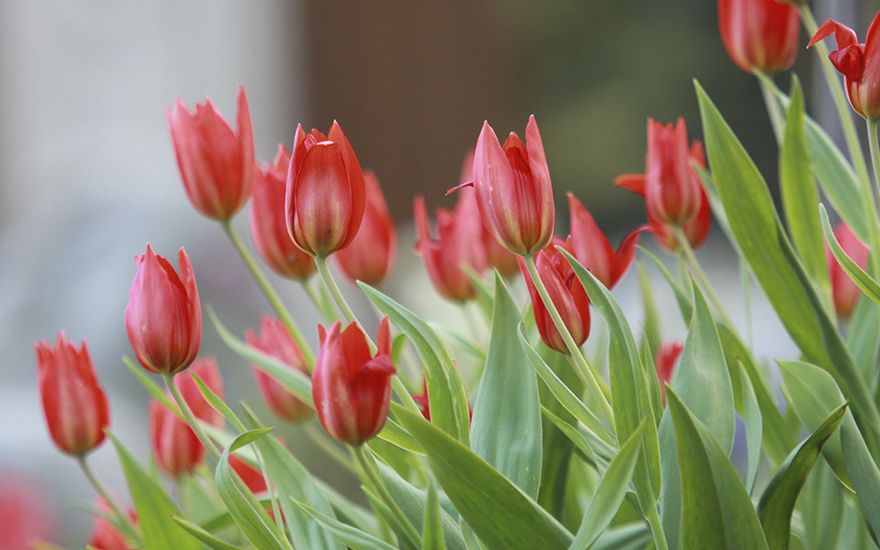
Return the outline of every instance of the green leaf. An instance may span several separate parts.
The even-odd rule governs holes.
[[[643,323],[643,337],[644,339],[643,348],[646,343],[653,356],[660,348],[662,342],[661,327],[660,329],[661,322],[652,286],[650,280],[650,276],[643,260],[639,259],[637,263],[643,307],[645,312]]]
[[[580,425],[573,425],[555,414],[546,408],[542,407],[542,412],[575,446],[582,453],[584,461],[596,467],[597,471],[606,467],[608,462],[616,453],[616,449],[608,448],[609,453],[601,455],[603,458],[596,458],[598,456],[592,447],[592,443],[587,436],[580,431],[588,431]]]
[[[651,534],[644,522],[632,523],[607,529],[603,535],[597,540],[591,550],[642,550],[646,548],[653,548],[653,546],[645,546],[651,539]]]
[[[726,214],[741,251],[787,330],[804,355],[806,359],[829,371],[852,404],[853,411],[873,456],[880,456],[880,414],[834,322],[829,316],[783,231],[767,186],[758,170],[702,88],[696,84],[709,162]]]
[[[305,504],[294,501],[296,505],[311,516],[316,522],[339,542],[355,550],[396,550],[393,546],[375,537],[348,525],[344,524],[333,518],[324,515]]]
[[[867,297],[861,297],[850,319],[846,334],[846,343],[853,355],[855,362],[859,366],[863,379],[870,381],[875,380],[876,376],[875,369],[876,360],[880,351],[880,306]]]
[[[170,548],[186,550],[199,550],[200,546],[196,540],[182,529],[171,517],[180,514],[164,491],[159,481],[145,471],[113,433],[107,432],[116,450],[118,458],[124,472],[131,497],[138,516],[138,520],[143,536],[144,550],[164,550]]]
[[[645,418],[638,429],[622,447],[605,471],[596,488],[575,539],[568,550],[586,550],[592,546],[615,516],[629,488],[641,445],[642,435],[647,418]]]
[[[541,479],[542,451],[542,426],[536,374],[526,359],[516,333],[522,321],[518,309],[500,276],[496,271],[495,302],[486,361],[474,410],[471,428],[471,447],[473,451],[533,499],[537,497]]]
[[[214,550],[245,550],[240,547],[230,544],[217,538],[197,525],[179,517],[173,516],[172,519],[182,528],[187,532]]]
[[[682,501],[682,548],[688,549],[701,548],[722,550],[727,549],[768,549],[760,523],[747,492],[729,459],[707,428],[698,421],[671,389],[667,388],[666,394],[675,429],[679,466],[681,471],[687,473],[681,477]]]
[[[446,348],[441,340],[425,321],[395,301],[368,285],[358,282],[362,290],[378,310],[388,316],[393,324],[407,336],[416,348],[423,362],[427,381],[432,420],[435,425],[466,445],[469,443],[470,416],[466,394],[459,374]]]
[[[550,550],[567,548],[555,531],[547,524],[536,509],[536,505],[482,459],[460,443],[419,415],[392,404],[402,424],[416,439],[425,451],[437,479],[463,518],[489,550],[532,550],[537,548]]]
[[[843,249],[837,240],[833,233],[827,213],[823,205],[819,204],[819,209],[823,231],[827,242],[835,258],[846,273],[855,284],[870,298],[876,303],[880,304],[880,285],[857,264]]]
[[[847,408],[845,404],[835,409],[815,432],[796,449],[791,454],[767,486],[758,505],[758,516],[761,521],[770,550],[788,550],[790,541],[791,519],[797,499],[819,455],[824,444],[841,423]]]
[[[840,439],[847,468],[866,519],[875,533],[880,533],[880,471],[873,460],[857,427],[851,416],[848,414],[841,427]]]
[[[446,550],[446,546],[443,531],[439,501],[437,489],[433,479],[429,479],[428,489],[425,510],[425,516],[423,534],[423,550]]]
[[[745,485],[750,494],[752,493],[760,464],[762,455],[763,419],[754,388],[741,362],[737,364],[741,371],[741,378],[743,385],[743,417],[746,433],[748,460],[748,467]]]
[[[193,379],[205,400],[216,410],[222,414],[240,432],[246,431],[242,423],[224,401],[218,396],[214,392],[196,373],[190,372],[189,374]]]

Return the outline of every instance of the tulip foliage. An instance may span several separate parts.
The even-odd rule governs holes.
[[[394,287],[379,289],[395,265],[397,237],[376,174],[365,172],[338,122],[326,134],[297,127],[291,150],[282,145],[274,162],[244,170],[248,177],[218,178],[218,165],[239,167],[253,141],[242,87],[236,136],[209,102],[191,117],[180,102],[168,119],[185,187],[197,210],[222,224],[272,306],[257,332],[233,335],[212,310],[206,323],[242,359],[233,368],[253,368],[263,407],[226,403],[220,371],[212,359],[198,359],[203,324],[195,270],[181,248],[178,271],[149,246],[139,257],[124,322],[136,359],[128,366],[150,394],[150,434],[116,434],[84,343],[79,351],[61,334],[54,350],[46,341],[36,346],[40,386],[51,436],[62,450],[78,459],[102,502],[92,541],[120,548],[343,550],[723,549],[872,548],[880,529],[880,218],[875,197],[880,148],[872,95],[880,88],[873,72],[875,22],[862,45],[838,22],[816,26],[804,2],[719,1],[720,31],[734,64],[758,77],[779,142],[780,212],[763,177],[702,85],[695,84],[703,135],[693,143],[681,118],[674,125],[648,119],[645,175],[623,175],[615,182],[645,198],[647,223],[631,229],[614,247],[582,201],[569,193],[569,232],[556,235],[552,176],[535,116],[528,120],[523,141],[512,132],[502,145],[488,121],[474,135],[475,149],[466,156],[454,210],[439,209],[433,233],[425,197],[415,197],[415,253],[423,259],[426,283],[468,317],[467,328],[398,302]],[[727,312],[750,295],[719,294],[694,250],[707,243],[712,217],[739,256],[745,281],[755,281],[798,351],[770,356],[751,349],[762,337]],[[792,65],[792,17],[802,19],[830,76],[842,71],[845,82],[831,78],[847,141],[847,155],[808,114],[797,77],[786,94],[769,75]],[[325,322],[302,330],[230,224],[253,177],[250,231],[263,264],[303,286]],[[281,423],[298,424],[322,455],[360,479],[363,495],[343,494],[336,479],[318,479],[273,431]],[[105,488],[88,466],[88,454],[103,441],[105,428],[123,467],[134,511]],[[335,264],[382,318],[377,331],[350,309],[325,260],[335,255]],[[637,260],[644,317],[628,319],[614,292]],[[637,242],[648,232],[683,269],[673,269]],[[866,119],[871,155],[865,155],[852,127],[851,107]],[[151,440],[152,457],[134,457],[122,437]],[[677,306],[659,313],[654,293],[672,295]],[[663,334],[671,322],[685,325],[685,335]],[[838,49],[829,56],[822,40],[835,34]]]

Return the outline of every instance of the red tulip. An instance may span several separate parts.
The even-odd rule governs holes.
[[[105,438],[104,430],[109,426],[109,408],[106,396],[97,379],[85,340],[79,349],[67,341],[64,333],[60,332],[53,350],[47,339],[35,344],[39,389],[47,422],[52,439],[63,452],[77,456],[84,455],[99,445]]]
[[[367,170],[363,173],[366,193],[366,204],[363,219],[356,237],[347,248],[337,251],[335,258],[342,273],[353,282],[359,280],[370,285],[377,285],[389,275],[393,269],[397,253],[397,233],[377,178],[372,171]]]
[[[540,134],[533,115],[526,126],[526,146],[515,133],[511,133],[502,148],[493,129],[485,121],[476,145],[473,170],[473,186],[476,191],[477,201],[484,225],[507,250],[519,255],[529,255],[547,246],[553,235],[555,211],[550,175]]]
[[[326,256],[349,245],[358,232],[365,210],[365,188],[362,170],[350,145],[338,124],[334,122],[327,136],[313,129],[307,136],[299,125],[297,128],[292,159],[288,172],[285,203],[287,227],[289,234],[298,247],[312,256]]]
[[[129,550],[133,548],[128,542],[126,538],[114,524],[100,515],[95,515],[94,519],[92,532],[89,538],[87,545],[98,550]],[[113,513],[112,509],[104,499],[99,497],[97,504],[97,509],[102,512],[109,514]],[[137,516],[134,510],[131,510],[129,515],[133,522],[137,524]]]
[[[308,372],[306,360],[290,333],[282,322],[265,315],[261,321],[261,332],[259,336],[252,330],[246,331],[246,340],[248,345],[265,353],[279,360],[290,368],[304,373]],[[311,408],[288,391],[278,382],[256,366],[252,365],[257,386],[265,402],[274,415],[289,422],[297,422],[310,416],[313,412]]]
[[[729,55],[739,68],[752,74],[756,69],[767,74],[773,74],[787,69],[795,62],[799,41],[799,13],[795,7],[772,0],[718,0],[718,16],[720,33],[725,47]]]
[[[379,351],[375,357],[371,357],[369,345],[365,335],[357,324],[352,323],[343,332],[340,322],[333,323],[328,333],[319,325],[320,348],[312,377],[312,395],[320,422],[329,435],[347,444],[357,446],[372,438],[382,430],[388,414],[391,389],[391,376],[396,373],[391,358],[391,341],[389,320],[386,316],[380,324],[377,338]]]
[[[414,211],[417,239],[414,250],[422,259],[431,281],[440,294],[453,301],[463,302],[476,296],[476,291],[464,268],[467,267],[477,274],[483,273],[487,266],[486,252],[480,238],[484,230],[481,224],[474,191],[470,189],[462,189],[454,210],[450,212],[444,209],[438,209],[436,213],[438,220],[438,239],[432,239],[427,211],[423,197],[417,196],[414,201]]]
[[[652,217],[668,225],[679,226],[693,219],[699,211],[702,186],[698,177],[691,167],[686,126],[683,119],[679,119],[675,126],[661,124],[649,118],[648,125],[648,145],[645,180],[645,201],[647,210]]]
[[[195,358],[201,342],[202,322],[199,296],[190,261],[184,250],[180,249],[178,258],[180,277],[166,259],[153,253],[151,246],[147,245],[146,254],[135,257],[138,270],[130,291],[130,300],[125,313],[125,324],[129,339],[139,361],[144,368],[157,374],[176,373],[188,367]]]
[[[573,194],[569,193],[568,197],[570,209],[571,225],[571,234],[566,241],[565,248],[604,285],[611,290],[628,270],[634,259],[636,247],[640,233],[645,228],[639,228],[629,233],[622,241],[616,253],[605,235],[596,224],[592,216]]]
[[[655,360],[655,368],[661,388],[661,394],[665,400],[665,389],[664,384],[672,382],[671,381],[674,370],[677,365],[683,350],[683,344],[680,342],[671,342],[663,343],[657,353]]]
[[[263,169],[255,168],[254,174],[253,197],[249,213],[249,222],[252,238],[257,251],[270,267],[280,275],[299,280],[305,280],[317,269],[313,258],[298,248],[292,240],[287,229],[286,212],[284,207],[287,173],[290,163],[290,155],[283,144],[280,144],[273,164],[266,164]]]
[[[254,140],[248,104],[243,86],[239,86],[237,106],[237,134],[216,110],[211,100],[207,97],[205,104],[196,104],[192,115],[178,97],[173,111],[166,113],[177,160],[187,195],[196,209],[207,217],[221,221],[230,219],[246,203],[250,193],[253,177],[254,151]]]
[[[265,492],[268,488],[265,478],[259,468],[256,467],[236,454],[229,454],[228,459],[229,465],[242,480],[252,493],[257,494]]]
[[[585,342],[589,334],[590,326],[589,300],[586,292],[565,258],[555,247],[563,244],[560,238],[554,238],[550,245],[536,255],[536,265],[538,273],[565,325],[578,347]],[[533,307],[536,324],[543,341],[549,347],[562,353],[570,353],[535,285],[530,276],[524,261],[520,258],[519,263],[522,274],[526,282]]]
[[[149,422],[151,447],[156,464],[163,473],[173,479],[178,479],[185,474],[191,473],[205,458],[206,450],[188,424],[174,413],[156,400],[151,400],[149,404]]]
[[[874,120],[880,119],[880,38],[878,34],[880,30],[880,13],[877,14],[870,27],[864,44],[859,44],[856,33],[846,26],[831,20],[826,21],[818,30],[808,44],[809,47],[834,33],[838,50],[830,53],[829,58],[837,70],[845,76],[845,84],[850,102],[854,110],[864,118]]]
[[[833,300],[838,317],[842,319],[848,318],[855,308],[861,296],[861,290],[843,270],[826,245],[826,255],[829,271]],[[869,252],[867,248],[852,231],[848,225],[841,221],[834,229],[834,234],[839,243],[848,256],[864,269],[866,268]]]

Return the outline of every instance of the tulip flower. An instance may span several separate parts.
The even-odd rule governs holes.
[[[105,392],[98,382],[85,340],[77,350],[77,346],[67,341],[64,332],[59,332],[54,350],[46,339],[35,345],[39,389],[51,437],[60,450],[74,456],[82,456],[98,446],[105,438],[104,430],[109,426],[109,407]]]
[[[146,254],[135,257],[138,270],[130,291],[130,300],[125,313],[126,330],[131,344],[140,363],[146,370],[159,374],[176,373],[186,368],[194,361],[201,342],[202,322],[199,296],[190,261],[184,250],[180,249],[178,257],[180,277],[166,259],[154,253],[148,244]]]
[[[664,385],[671,382],[672,377],[674,370],[677,365],[683,351],[683,343],[674,341],[663,343],[657,353],[655,360],[655,368],[661,388],[661,395],[665,401],[665,389]]]
[[[368,170],[364,172],[364,179],[366,194],[365,208],[362,222],[355,238],[348,247],[340,250],[334,255],[341,272],[352,282],[361,281],[370,285],[377,285],[389,275],[393,269],[397,253],[397,233],[377,178],[373,172]]]
[[[233,130],[207,97],[204,105],[196,104],[192,115],[178,96],[173,111],[166,113],[178,165],[187,195],[196,209],[205,216],[220,221],[228,220],[238,212],[247,201],[250,194],[253,177],[254,153],[254,140],[248,104],[243,86],[239,86],[237,105],[237,133]]]
[[[711,225],[711,209],[706,192],[700,183],[699,191],[700,197],[700,206],[696,216],[680,226],[691,247],[696,250],[703,245],[708,237],[709,230]],[[675,253],[679,247],[673,226],[664,223],[652,215],[650,210],[647,211],[648,223],[647,230],[652,232],[659,245],[671,253]],[[625,174],[617,177],[614,184],[637,193],[645,199],[646,193],[646,175]],[[701,142],[695,141],[690,148],[689,161],[705,168],[705,156]]]
[[[234,453],[228,455],[228,461],[230,466],[253,494],[258,494],[264,492],[269,488],[265,478],[260,470],[249,462]]]
[[[648,125],[648,147],[646,165],[644,196],[647,210],[650,216],[667,225],[679,226],[693,219],[699,211],[702,187],[698,177],[691,167],[686,126],[683,119],[679,119],[675,126],[662,124],[649,118]]]
[[[826,244],[826,253],[834,305],[839,318],[844,319],[849,318],[854,310],[861,296],[861,290],[844,271]],[[835,237],[848,256],[864,269],[866,268],[869,252],[867,248],[844,222],[839,222],[833,231]]]
[[[578,347],[585,342],[589,334],[590,328],[589,300],[586,292],[565,258],[555,247],[564,243],[558,237],[553,239],[550,246],[536,254],[536,266],[538,273],[565,325]],[[542,339],[547,346],[562,353],[570,353],[547,308],[539,294],[523,260],[519,259],[520,270],[526,282],[533,307],[536,324]]]
[[[253,330],[246,331],[246,341],[248,345],[265,353],[277,359],[292,369],[304,373],[308,373],[307,363],[301,351],[288,330],[282,322],[265,315],[261,321],[259,337]],[[252,366],[257,386],[265,402],[274,415],[289,422],[297,422],[310,416],[313,412],[311,408],[288,391],[278,382],[254,364]]]
[[[550,175],[538,127],[532,115],[526,127],[526,146],[515,133],[511,133],[502,148],[493,129],[485,121],[476,145],[473,169],[473,186],[476,191],[477,202],[484,225],[504,248],[517,255],[529,255],[546,247],[553,235],[555,220],[555,210]]]
[[[251,207],[249,213],[249,223],[252,238],[257,251],[268,265],[276,272],[282,276],[302,281],[308,278],[316,269],[314,260],[293,243],[287,229],[286,212],[284,206],[286,190],[286,179],[291,157],[284,145],[280,143],[274,163],[265,165],[263,169],[255,168]]]
[[[288,171],[285,203],[287,227],[290,236],[299,248],[312,256],[324,257],[349,245],[357,234],[364,214],[366,198],[363,174],[359,163],[349,143],[338,124],[334,122],[327,136],[313,129],[307,136],[299,125],[296,132],[292,160]]]
[[[565,248],[604,285],[611,290],[632,265],[639,236],[645,228],[638,228],[630,233],[624,238],[616,253],[611,246],[606,236],[598,227],[590,213],[575,196],[569,192],[568,197],[570,209],[571,225],[571,234],[566,241]]]
[[[438,221],[438,239],[432,238],[424,198],[418,195],[414,200],[414,211],[417,239],[414,250],[422,258],[427,272],[434,286],[442,296],[454,301],[463,302],[476,296],[476,292],[465,270],[465,266],[479,274],[484,272],[487,266],[486,253],[479,236],[483,230],[473,190],[463,188],[454,210],[450,212],[444,209],[438,209],[436,213]]]
[[[355,446],[361,445],[381,431],[387,418],[391,389],[391,376],[396,373],[391,358],[391,341],[389,320],[386,316],[380,324],[377,337],[378,353],[372,358],[367,339],[361,328],[355,323],[350,324],[344,331],[340,322],[333,323],[328,333],[323,326],[319,326],[320,349],[312,376],[312,395],[320,422],[329,435],[344,443]]]
[[[752,74],[756,69],[766,74],[773,74],[788,69],[794,63],[799,43],[799,12],[795,7],[772,0],[718,0],[718,18],[721,37],[728,54],[738,67]]]
[[[845,86],[853,109],[865,119],[874,120],[880,119],[880,38],[878,34],[880,30],[880,13],[875,17],[868,31],[865,43],[859,45],[856,33],[848,27],[831,20],[826,21],[818,30],[808,44],[808,48],[834,33],[838,49],[828,55],[834,67],[845,77]]]

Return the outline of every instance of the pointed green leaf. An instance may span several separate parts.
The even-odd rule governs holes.
[[[703,548],[716,550],[735,549],[768,549],[760,523],[748,494],[731,462],[706,427],[702,425],[679,399],[671,388],[667,388],[666,394],[675,429],[680,471],[687,473],[681,477],[682,501],[682,548],[690,549]]]
[[[532,498],[537,498],[541,477],[542,455],[542,425],[537,382],[535,373],[525,356],[517,335],[521,319],[519,311],[502,279],[496,272],[494,309],[486,362],[480,384],[480,390],[476,399],[471,427],[471,447],[473,451]]]
[[[220,413],[241,432],[246,431],[242,423],[223,400],[218,396],[214,392],[196,373],[190,372],[189,374],[193,379],[202,395],[209,404]]]
[[[305,504],[294,501],[296,505],[311,516],[316,522],[339,542],[355,550],[396,550],[393,546],[375,537],[346,524],[344,524],[333,518],[324,515]]]

